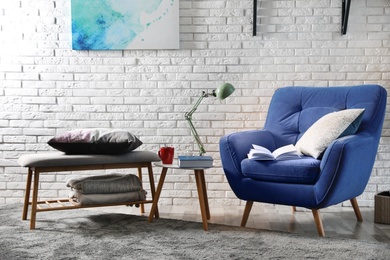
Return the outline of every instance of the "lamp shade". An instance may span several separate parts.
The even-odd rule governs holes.
[[[235,90],[234,86],[232,84],[228,83],[225,83],[223,84],[215,90],[215,95],[218,99],[222,100],[226,98],[232,94]]]

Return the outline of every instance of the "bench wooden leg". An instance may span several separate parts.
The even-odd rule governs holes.
[[[154,180],[152,164],[150,163],[148,163],[148,170],[150,186],[151,191],[152,195],[152,200],[154,201],[156,194],[155,184]],[[159,218],[159,216],[158,205],[155,205],[154,210],[154,216],[155,218]]]
[[[168,168],[163,167],[161,172],[160,177],[157,188],[157,190],[153,196],[153,202],[149,216],[148,221],[148,222],[152,222],[153,221],[153,217],[154,215],[157,219],[158,217],[158,202],[161,192],[164,182],[165,178]]]
[[[26,220],[27,218],[29,205],[30,199],[31,186],[33,170],[30,168],[28,168],[28,174],[26,182],[26,186],[24,202],[22,218],[22,220]]]
[[[39,179],[39,172],[36,168],[34,171],[34,180],[33,193],[31,210],[30,229],[30,230],[35,229],[36,218],[36,214],[38,197]]]
[[[138,167],[138,176],[140,180],[141,184],[141,188],[143,186],[142,173],[142,168],[140,167]],[[140,206],[140,210],[141,214],[145,213],[145,211],[144,204],[141,204]]]

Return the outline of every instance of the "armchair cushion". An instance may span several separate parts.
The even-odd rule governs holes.
[[[305,156],[299,159],[287,160],[260,161],[245,159],[241,162],[242,174],[246,177],[257,180],[269,182],[288,183],[310,184],[314,184],[318,178],[320,173],[320,162],[322,161],[307,156]]]
[[[354,134],[359,127],[362,120],[364,109],[347,109],[336,112],[329,113],[322,117],[311,126],[303,135],[296,144],[296,148],[302,153],[313,157],[316,159],[320,157],[325,150],[335,139],[348,135]]]

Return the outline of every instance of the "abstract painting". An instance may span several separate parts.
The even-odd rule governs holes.
[[[72,42],[72,49],[77,50],[115,50],[138,49],[179,49],[179,0],[71,0]]]

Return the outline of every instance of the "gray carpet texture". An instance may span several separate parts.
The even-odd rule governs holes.
[[[22,205],[18,204],[0,206],[0,259],[6,260],[23,259],[100,259],[104,260],[125,259],[225,259],[361,259],[390,259],[390,245],[384,243],[359,241],[347,239],[324,238],[246,228],[236,227],[214,224],[209,224],[209,231],[203,231],[201,223],[190,222],[179,220],[160,218],[151,223],[147,222],[147,217],[115,213],[106,213],[82,209],[45,212],[37,213],[36,230],[29,230],[29,221],[21,221]]]

